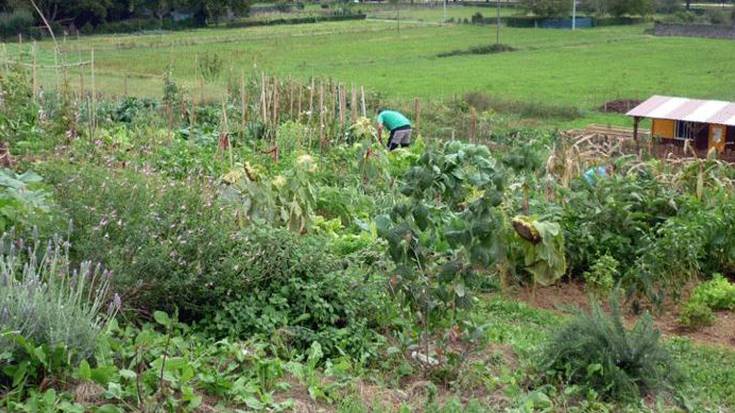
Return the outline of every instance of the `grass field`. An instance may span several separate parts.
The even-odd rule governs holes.
[[[205,85],[205,96],[214,97],[221,95],[230,73],[239,78],[240,73],[258,73],[262,71],[304,79],[314,76],[329,77],[366,86],[392,98],[442,98],[460,95],[469,91],[481,91],[501,98],[557,105],[573,105],[587,112],[614,98],[644,98],[652,94],[665,94],[704,98],[735,99],[735,44],[726,40],[663,37],[654,37],[645,33],[646,25],[598,28],[579,31],[502,28],[500,41],[519,49],[510,53],[437,58],[438,53],[493,43],[495,39],[495,26],[445,25],[404,22],[399,33],[394,22],[369,20],[286,26],[262,27],[243,29],[219,29],[120,36],[100,36],[65,41],[69,60],[88,60],[91,47],[96,51],[96,85],[98,90],[115,94],[122,93],[127,75],[129,93],[139,95],[160,95],[161,77],[169,64],[178,83],[191,90],[198,88],[196,56],[215,52],[224,62],[221,78]],[[45,42],[40,45],[39,63],[53,64],[52,44]],[[443,12],[439,8],[417,11],[413,19],[433,17]],[[55,74],[49,69],[41,72],[42,83],[52,87]],[[474,13],[473,7],[452,8],[452,13]],[[71,82],[76,88],[80,81],[79,74],[69,73]],[[18,55],[18,45],[7,45],[8,54]],[[28,44],[22,46],[29,62]],[[588,118],[599,118],[599,114],[589,113]]]

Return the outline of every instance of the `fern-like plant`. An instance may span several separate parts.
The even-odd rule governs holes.
[[[621,314],[617,294],[612,294],[610,298],[611,313],[606,313],[596,301],[589,312],[578,311],[574,318],[557,333],[546,346],[543,357],[543,366],[547,374],[551,374],[562,383],[580,385],[593,389],[605,400],[625,401],[638,399],[644,395],[671,389],[682,379],[669,353],[661,344],[659,331],[654,328],[652,318],[646,313],[631,330],[625,328]]]

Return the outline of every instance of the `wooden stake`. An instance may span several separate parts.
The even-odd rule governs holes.
[[[195,127],[197,119],[197,106],[195,101],[196,100],[192,98],[191,105],[191,119],[190,123],[193,129],[194,126]]]
[[[365,95],[364,86],[361,86],[361,105],[362,115],[363,117],[367,117],[366,106]]]
[[[203,104],[205,99],[204,94],[204,81],[203,77],[200,76],[198,79],[199,85],[199,91],[200,89],[199,98],[199,103],[200,105]]]
[[[91,99],[91,108],[92,112],[91,116],[92,124],[92,138],[94,138],[94,133],[96,129],[96,89],[95,66],[95,54],[94,49],[92,49],[90,62],[91,68],[91,91],[92,95]]]
[[[264,125],[267,125],[268,118],[267,115],[267,108],[266,85],[266,81],[264,72],[261,77],[261,101],[260,105],[261,107],[261,111],[262,121]]]
[[[346,107],[345,101],[346,101],[345,97],[345,93],[344,86],[340,85],[337,90],[338,94],[337,99],[338,97],[339,111],[339,116],[340,128],[343,129],[345,125],[345,113]]]
[[[84,99],[85,99],[85,90],[84,71],[80,69],[80,86],[79,97],[80,101]]]
[[[245,83],[244,72],[241,72],[240,83],[240,90],[241,112],[241,130],[244,136],[246,126],[247,118],[247,93],[245,89]]]
[[[351,111],[351,121],[354,125],[355,122],[356,124],[358,111],[357,104],[357,93],[354,84],[352,84],[351,91],[351,105],[350,103]]]
[[[127,98],[129,94],[128,83],[128,74],[126,73],[124,77],[124,97],[126,97]]]
[[[313,100],[314,102],[315,86],[315,82],[313,77],[312,76],[311,83],[309,101],[309,111],[308,122],[311,123],[314,111]]]
[[[294,88],[293,81],[289,79],[288,85],[289,91],[289,115],[292,120],[294,117]]]
[[[324,100],[324,86],[323,82],[320,82],[319,97],[319,114],[320,114],[319,118],[320,124],[320,146],[324,140],[325,125]]]
[[[301,118],[302,110],[302,99],[303,95],[302,84],[298,82],[297,86],[298,94],[297,92],[298,105],[298,109],[297,118],[300,122]]]
[[[277,129],[279,120],[280,101],[279,88],[279,81],[274,77],[273,102],[273,124],[274,130]]]
[[[420,123],[420,102],[418,97],[417,97],[415,98],[414,99],[414,116],[415,120],[414,124],[414,128],[418,134]]]
[[[37,44],[34,40],[32,47],[32,95],[33,93],[32,101],[36,102],[38,95],[38,90],[37,67]]]

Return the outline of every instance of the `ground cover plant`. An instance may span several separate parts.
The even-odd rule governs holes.
[[[157,84],[161,98],[93,99],[65,87],[36,96],[23,89],[0,107],[13,162],[1,175],[6,235],[1,246],[17,253],[3,255],[0,304],[0,406],[7,411],[411,411],[726,411],[735,407],[732,348],[716,348],[692,339],[663,336],[658,314],[679,311],[685,323],[715,322],[706,311],[731,311],[735,207],[732,167],[714,159],[658,160],[646,154],[581,150],[553,129],[519,127],[494,99],[479,93],[431,106],[410,147],[390,152],[379,142],[370,118],[382,96],[368,93],[365,106],[334,79],[300,80],[266,73],[231,76],[210,56],[202,64],[211,79],[227,78],[229,90],[214,103],[206,103],[168,67]],[[601,299],[620,296],[608,309],[598,305],[572,316],[533,307],[553,285],[572,288],[578,284]],[[27,83],[26,67],[9,67],[2,72],[3,88]],[[584,171],[598,165],[615,165],[608,176],[586,181]],[[215,41],[217,32],[175,34],[182,41]],[[323,89],[323,101],[306,110],[311,91]],[[550,34],[547,45],[561,45],[568,33]],[[439,130],[449,119],[456,128],[454,139]],[[640,40],[637,33],[611,29],[632,42]],[[421,26],[411,35],[435,33]],[[34,241],[52,248],[27,249]],[[529,305],[517,297],[527,290]],[[604,30],[585,36],[605,38]],[[105,43],[105,37],[81,41]]]

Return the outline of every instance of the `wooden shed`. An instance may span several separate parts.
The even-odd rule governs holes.
[[[677,97],[660,96],[656,95],[649,98],[626,114],[634,118],[634,133],[637,141],[638,127],[641,119],[646,118],[651,119],[651,136],[665,143],[683,145],[688,139],[691,146],[700,151],[708,151],[713,148],[721,153],[735,149],[735,103],[716,100],[702,100]]]

